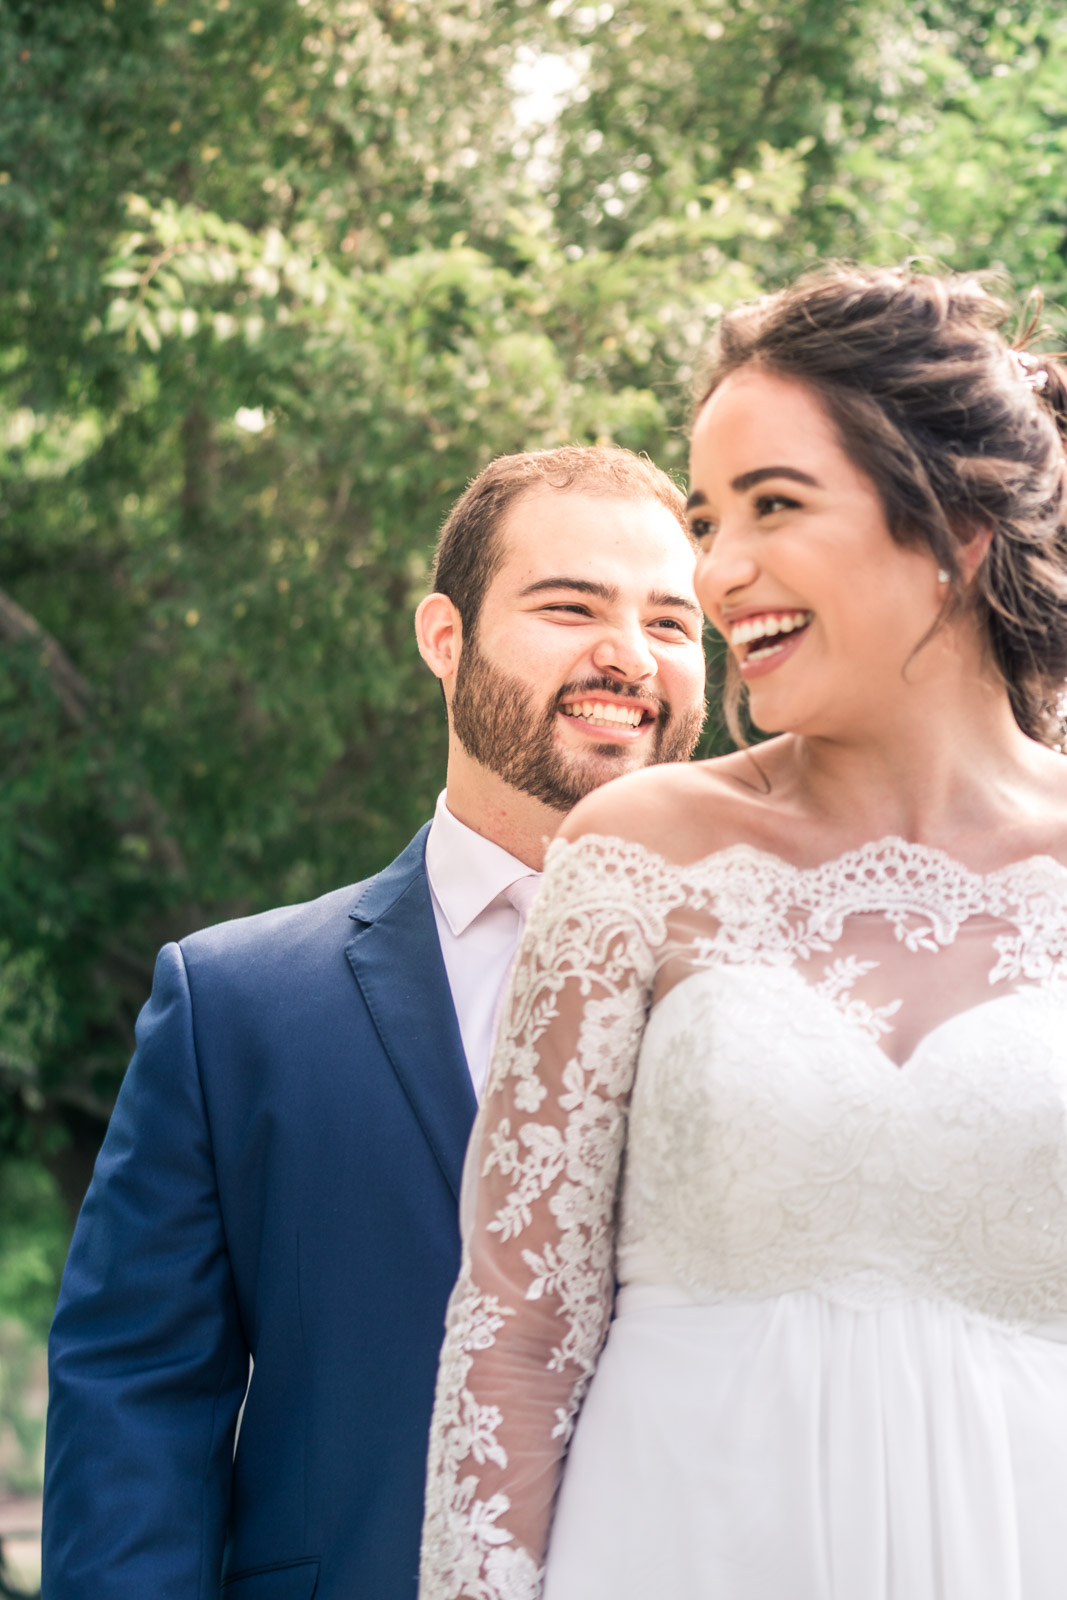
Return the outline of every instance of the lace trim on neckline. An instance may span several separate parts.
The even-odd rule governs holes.
[[[642,859],[684,881],[708,871],[740,865],[765,865],[795,877],[798,881],[849,878],[875,886],[880,882],[893,885],[918,868],[937,875],[943,887],[945,872],[979,891],[992,887],[1003,888],[1019,875],[1031,879],[1044,872],[1067,882],[1067,864],[1046,853],[1023,857],[985,873],[972,869],[939,847],[907,841],[899,835],[887,835],[810,866],[799,865],[772,851],[742,841],[726,846],[686,863],[679,863],[641,843],[618,835],[588,833],[575,840],[554,839],[547,849],[546,864],[569,853],[580,853],[585,846],[608,847],[620,858]]]

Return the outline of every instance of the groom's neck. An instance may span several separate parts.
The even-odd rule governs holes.
[[[447,804],[451,813],[473,831],[488,839],[535,871],[542,870],[547,846],[563,821],[565,814],[516,789],[469,758],[458,759],[450,753],[447,774]]]

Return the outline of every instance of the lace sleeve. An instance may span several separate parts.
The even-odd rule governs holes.
[[[623,842],[585,837],[576,844],[555,843],[521,948],[485,1098],[467,1160],[473,1191],[461,1273],[450,1302],[431,1433],[419,1600],[536,1600],[561,1459],[608,1326],[613,1292],[613,1214],[631,1083],[651,990],[655,950],[663,941],[662,921],[647,905]]]

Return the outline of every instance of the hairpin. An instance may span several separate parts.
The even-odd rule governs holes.
[[[1008,352],[1014,366],[1017,380],[1032,390],[1038,391],[1044,388],[1048,381],[1048,372],[1032,354],[1012,348]]]

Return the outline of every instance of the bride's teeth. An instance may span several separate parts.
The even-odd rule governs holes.
[[[751,618],[739,623],[730,630],[730,641],[735,647],[748,644],[757,639],[772,638],[782,634],[787,634],[807,626],[812,619],[812,613],[799,611],[780,615]]]

